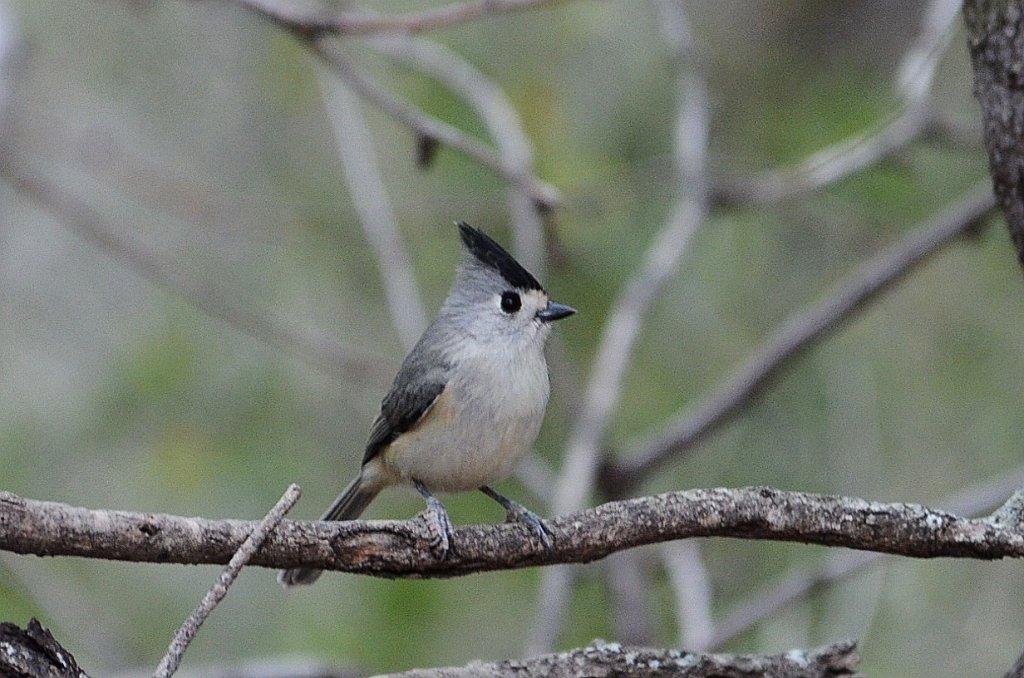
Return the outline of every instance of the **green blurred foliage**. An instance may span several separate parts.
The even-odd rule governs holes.
[[[346,191],[319,87],[317,60],[296,42],[231,2],[14,2],[26,48],[15,111],[13,153],[104,213],[116,232],[242,309],[325,334],[357,354],[371,355],[380,376],[358,378],[328,371],[197,308],[190,296],[142,277],[123,257],[97,248],[4,185],[0,192],[4,324],[0,328],[0,488],[27,496],[89,506],[241,518],[260,517],[291,481],[305,488],[295,517],[314,517],[356,470],[368,425],[402,353],[388,316],[378,270]],[[737,420],[643,488],[651,492],[688,487],[756,484],[929,503],[1021,464],[1024,312],[1020,274],[999,220],[976,239],[944,251],[793,366]],[[676,94],[673,64],[647,3],[577,1],[432,33],[499,84],[514,104],[534,145],[537,172],[566,195],[553,227],[565,257],[544,280],[556,297],[581,311],[557,330],[573,372],[586,378],[609,306],[668,214],[677,193],[671,155]],[[821,192],[766,207],[715,209],[645,324],[610,433],[613,449],[641,437],[709,391],[794,312],[826,296],[852,268],[986,177],[963,37],[958,34],[941,62],[933,106],[973,140],[924,140]],[[897,62],[917,29],[923,3],[727,1],[691,3],[694,31],[704,51],[712,106],[711,167],[715,178],[746,178],[891,119],[899,107],[892,84]],[[453,581],[382,581],[329,574],[312,590],[283,593],[268,570],[246,572],[201,633],[185,661],[199,665],[299,653],[379,671],[521,655],[534,614],[538,571],[495,573]],[[728,648],[761,653],[861,636],[867,675],[953,676],[1004,672],[1019,652],[1024,576],[1016,564],[893,561],[776,614]],[[215,576],[215,570],[0,555],[0,619],[22,622],[34,614],[96,675],[157,663],[172,632]],[[474,162],[443,148],[429,173],[414,169],[412,133],[366,105],[382,168],[429,310],[442,301],[458,254],[451,222],[463,218],[509,242],[506,186]],[[710,539],[703,544],[719,616],[796,568],[821,562],[828,549]],[[356,39],[347,48],[382,84],[434,115],[482,136],[483,124],[463,102],[427,78],[384,61]],[[582,568],[561,648],[615,634],[599,564]],[[676,643],[676,622],[663,572],[651,565],[651,612],[664,644]],[[537,451],[556,466],[573,413],[566,401],[554,402]],[[500,520],[500,511],[476,495],[447,500],[457,523]],[[415,492],[395,490],[373,505],[367,517],[406,517],[422,509]],[[508,492],[543,511],[543,502],[510,480]],[[386,3],[381,12],[422,3]]]

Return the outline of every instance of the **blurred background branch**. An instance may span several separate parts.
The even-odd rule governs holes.
[[[438,29],[481,19],[508,12],[523,11],[566,0],[472,0],[464,2],[455,2],[423,11],[391,16],[350,11],[321,11],[305,12],[294,9],[280,0],[238,0],[279,22],[288,24],[311,33],[366,34],[389,33],[413,33]]]
[[[938,64],[952,35],[954,23],[959,16],[961,0],[930,0],[923,11],[920,31],[904,55],[897,70],[894,88],[898,98],[900,110],[888,120],[878,123],[871,129],[815,152],[791,166],[767,171],[744,184],[724,184],[716,187],[718,202],[763,204],[791,199],[799,194],[816,190],[837,182],[876,163],[912,142],[926,131],[933,115],[928,100]]]
[[[627,493],[670,459],[686,451],[733,416],[762,391],[773,377],[791,361],[825,337],[858,310],[941,248],[972,232],[995,206],[987,181],[974,188],[957,204],[915,229],[901,240],[861,265],[839,286],[839,290],[818,304],[794,316],[782,325],[752,357],[691,413],[685,412],[674,418],[664,429],[649,440],[640,442],[627,452],[624,459],[608,469],[607,485]]]

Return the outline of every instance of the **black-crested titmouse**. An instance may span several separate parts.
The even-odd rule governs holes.
[[[550,393],[544,346],[553,321],[575,314],[575,309],[551,301],[540,283],[503,248],[479,230],[459,222],[458,229],[466,250],[449,294],[436,317],[403,362],[372,425],[359,474],[326,511],[320,520],[349,520],[357,518],[384,487],[411,483],[425,499],[437,534],[434,544],[442,554],[448,551],[452,527],[446,511],[431,492],[480,490],[501,504],[511,519],[525,522],[537,538],[548,545],[551,538],[542,520],[528,509],[494,491],[490,485],[510,476],[517,461],[531,449],[541,426]],[[278,579],[284,587],[313,583],[322,572],[308,567],[280,571]]]

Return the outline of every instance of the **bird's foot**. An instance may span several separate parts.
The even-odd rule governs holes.
[[[444,559],[449,554],[453,540],[454,527],[444,505],[419,482],[415,481],[414,486],[427,503],[427,509],[421,514],[426,522],[431,534],[429,545],[431,552],[439,559]]]
[[[484,486],[479,489],[500,504],[506,511],[506,522],[517,522],[526,525],[538,540],[547,548],[551,548],[553,544],[553,533],[542,518],[535,513],[519,503],[500,494],[488,486]]]
[[[511,506],[507,509],[506,518],[506,522],[517,522],[525,524],[539,541],[547,548],[553,547],[553,533],[542,518],[535,513],[524,506],[509,499]]]
[[[438,559],[444,559],[450,552],[454,527],[444,506],[434,497],[427,500],[428,507],[424,515],[432,534],[430,544],[430,549]]]

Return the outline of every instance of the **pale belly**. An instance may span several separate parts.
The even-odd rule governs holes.
[[[446,492],[467,491],[499,482],[511,475],[520,459],[531,449],[540,425],[540,417],[534,417],[535,422],[523,419],[491,423],[481,428],[488,433],[473,436],[457,435],[453,430],[442,427],[425,427],[400,437],[380,456],[389,477],[395,482],[419,481],[432,491]]]
[[[421,423],[400,436],[380,456],[382,470],[391,483],[419,481],[432,491],[448,492],[472,490],[501,481],[511,475],[520,459],[532,449],[543,420],[548,394],[546,366],[541,362],[535,365],[520,365],[521,372],[514,379],[504,374],[487,379],[477,379],[474,384],[517,383],[521,388],[491,390],[483,397],[474,394],[473,389],[457,383],[443,393]]]

